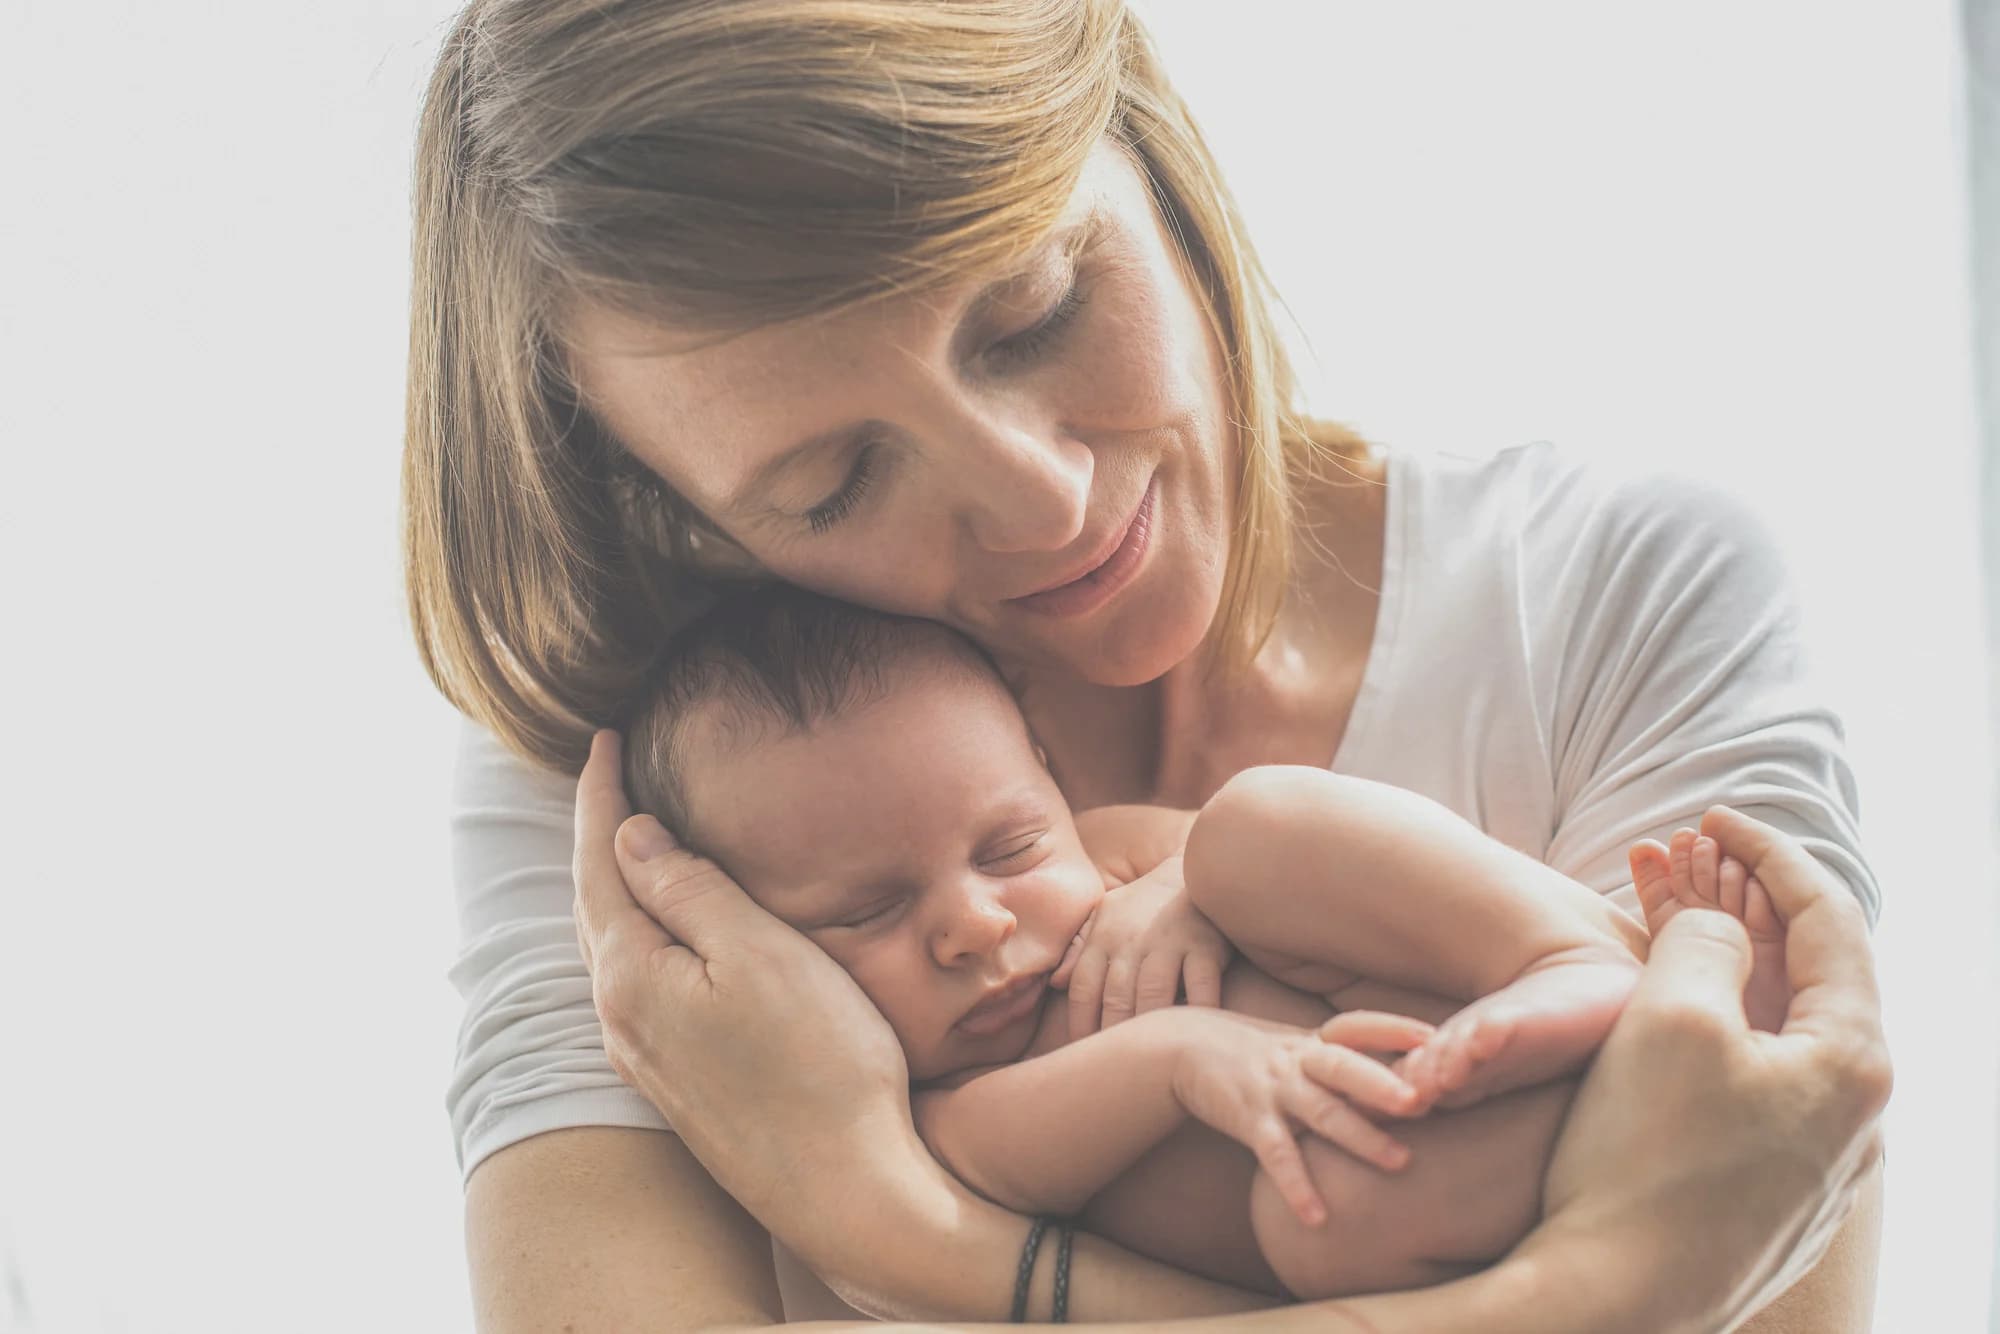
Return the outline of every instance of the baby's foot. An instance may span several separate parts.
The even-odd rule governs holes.
[[[1441,1024],[1429,1040],[1396,1064],[1396,1071],[1417,1090],[1420,1106],[1461,1107],[1513,1089],[1539,1084],[1581,1068],[1601,1044],[1634,987],[1640,970],[1639,962],[1616,948],[1590,949],[1553,955],[1501,989],[1471,1003]]]
[[[1762,884],[1737,859],[1724,855],[1714,839],[1684,827],[1664,846],[1653,840],[1640,841],[1629,852],[1629,864],[1649,928],[1655,935],[1684,907],[1719,909],[1743,922],[1751,942],[1753,963],[1744,998],[1746,1017],[1753,1028],[1774,1033],[1782,1026],[1789,1005],[1790,991],[1784,954],[1785,928]]]

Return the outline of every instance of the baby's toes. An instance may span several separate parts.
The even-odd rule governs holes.
[[[1631,848],[1628,854],[1628,866],[1649,931],[1657,935],[1680,906],[1674,895],[1672,871],[1667,847],[1653,840],[1642,840]]]
[[[1701,900],[1696,891],[1692,862],[1697,835],[1693,829],[1681,828],[1672,835],[1669,845],[1669,861],[1673,887],[1677,901],[1686,906],[1700,906]]]
[[[1693,844],[1690,858],[1694,892],[1704,906],[1715,907],[1720,905],[1720,846],[1713,838],[1697,837]]]

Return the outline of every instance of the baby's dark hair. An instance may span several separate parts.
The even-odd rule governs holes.
[[[806,731],[825,720],[884,696],[896,673],[917,664],[956,667],[1005,687],[996,665],[979,646],[933,621],[874,612],[775,582],[729,594],[672,638],[649,671],[623,727],[624,785],[636,811],[654,815],[683,842],[692,842],[684,773],[688,757],[689,723],[705,706],[720,705],[726,710],[717,718],[734,744],[753,740],[771,727],[781,736]]]

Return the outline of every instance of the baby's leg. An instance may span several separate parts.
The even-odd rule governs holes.
[[[1241,773],[1204,807],[1189,837],[1185,865],[1190,899],[1254,962],[1294,986],[1325,984],[1331,1004],[1355,1008],[1335,982],[1362,979],[1473,1002],[1442,1025],[1437,1035],[1398,1067],[1425,1098],[1454,1106],[1558,1076],[1582,1065],[1608,1030],[1636,979],[1645,940],[1644,928],[1595,893],[1485,835],[1439,804],[1407,791],[1310,768],[1268,767]]]
[[[1329,1210],[1328,1222],[1318,1227],[1303,1225],[1261,1170],[1252,1184],[1250,1219],[1263,1257],[1291,1295],[1303,1300],[1433,1285],[1490,1264],[1511,1249],[1537,1220],[1543,1174],[1576,1084],[1562,1080],[1488,1099],[1479,1106],[1398,1125],[1396,1132],[1412,1149],[1409,1166],[1397,1174],[1383,1173],[1312,1136],[1302,1142],[1307,1165]]]

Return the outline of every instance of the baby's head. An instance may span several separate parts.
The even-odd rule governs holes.
[[[652,678],[626,732],[626,782],[636,808],[657,815],[685,844],[716,861],[760,904],[810,937],[851,974],[892,1025],[917,1080],[1017,1058],[1030,1040],[1046,980],[1102,894],[1102,880],[1081,847],[1071,816],[1010,692],[981,650],[937,624],[864,611],[774,585],[729,599],[679,637]]]

